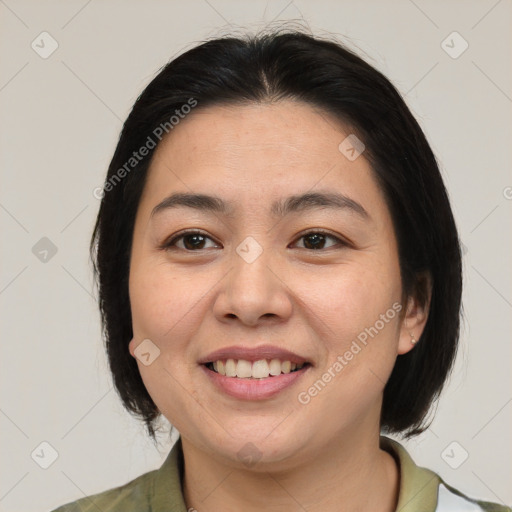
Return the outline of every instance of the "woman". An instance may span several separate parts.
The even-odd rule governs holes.
[[[143,419],[150,435],[155,437],[155,421],[162,413],[181,435],[162,467],[122,486],[59,508],[59,512],[78,510],[124,511],[345,510],[400,511],[511,510],[499,505],[476,500],[450,487],[435,473],[416,466],[403,447],[382,433],[416,436],[426,428],[425,418],[452,368],[458,340],[462,282],[459,240],[447,194],[434,156],[420,128],[396,90],[384,76],[340,44],[301,33],[281,31],[245,38],[223,38],[206,42],[171,61],[144,90],[125,123],[105,183],[92,245],[95,259],[108,355],[115,385],[126,408]]]

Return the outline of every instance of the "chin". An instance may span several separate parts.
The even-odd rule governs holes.
[[[221,438],[212,439],[210,431],[208,438],[204,440],[210,451],[223,458],[228,460],[230,465],[235,465],[239,468],[259,472],[280,471],[288,469],[296,465],[298,456],[304,457],[304,450],[309,444],[308,440],[304,439],[300,428],[281,430],[277,433],[276,425],[279,421],[274,421],[272,425],[266,423],[256,422],[252,423],[251,428],[246,427],[243,431],[239,431],[236,436],[231,437],[226,431],[222,431]]]

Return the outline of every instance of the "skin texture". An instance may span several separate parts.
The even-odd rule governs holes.
[[[129,282],[134,336],[128,347],[132,355],[143,339],[151,339],[161,353],[149,367],[137,360],[145,386],[160,411],[181,433],[185,459],[184,491],[187,504],[200,512],[218,510],[335,510],[395,511],[399,480],[396,464],[389,454],[379,449],[379,421],[383,390],[398,355],[412,350],[411,335],[419,339],[428,315],[411,297],[396,314],[308,404],[299,403],[298,394],[308,390],[349,348],[360,333],[371,326],[396,303],[402,304],[402,287],[396,241],[390,213],[364,154],[351,162],[337,148],[350,132],[327,114],[302,103],[288,100],[276,103],[199,108],[182,121],[156,149],[136,217]],[[304,356],[312,365],[297,382],[270,399],[255,401],[239,400],[221,393],[210,382],[197,360],[215,350],[232,345],[251,347],[269,343]],[[278,218],[270,215],[271,202],[295,193],[340,192],[361,204],[369,215],[366,219],[348,209],[317,208]],[[234,204],[231,216],[183,207],[164,210],[151,216],[154,207],[173,192],[214,194]],[[200,251],[182,239],[169,249],[161,248],[164,242],[185,229],[198,229],[207,237]],[[247,263],[235,250],[248,235],[255,239],[264,251],[253,263]],[[302,234],[324,229],[347,244],[327,237],[321,249],[311,249]],[[249,442],[260,459],[249,467],[237,455]]]

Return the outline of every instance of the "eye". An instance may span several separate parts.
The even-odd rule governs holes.
[[[173,237],[163,243],[161,248],[169,250],[175,248],[191,252],[198,250],[206,249],[207,240],[213,241],[212,239],[203,233],[198,231],[188,231]]]
[[[188,231],[174,236],[162,244],[161,248],[167,250],[177,249],[192,252],[207,249],[207,240],[213,242],[213,247],[218,247],[211,237],[199,231]],[[320,250],[332,247],[337,245],[342,246],[348,246],[347,242],[327,232],[317,230],[308,232],[302,235],[298,240],[304,240],[302,248],[312,250]],[[326,247],[326,240],[332,240],[336,243]]]
[[[304,239],[303,246],[302,248],[314,250],[318,250],[325,249],[325,244],[327,239],[334,240],[336,243],[326,248],[338,245],[343,246],[349,245],[346,242],[335,236],[326,232],[316,230],[318,231],[311,231],[302,235],[298,240]]]

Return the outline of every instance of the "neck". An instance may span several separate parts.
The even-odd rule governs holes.
[[[377,512],[394,512],[398,501],[399,478],[398,468],[393,457],[379,448],[379,434],[371,438],[359,436],[355,439],[347,439],[332,445],[326,446],[323,452],[316,452],[314,457],[285,470],[273,471],[271,467],[264,471],[253,471],[232,466],[197,449],[186,440],[182,439],[185,461],[184,484],[184,495],[188,510],[195,509],[200,512],[213,512],[242,510],[250,512],[256,511],[281,512],[292,510],[307,510],[311,512],[353,512],[371,510]]]

